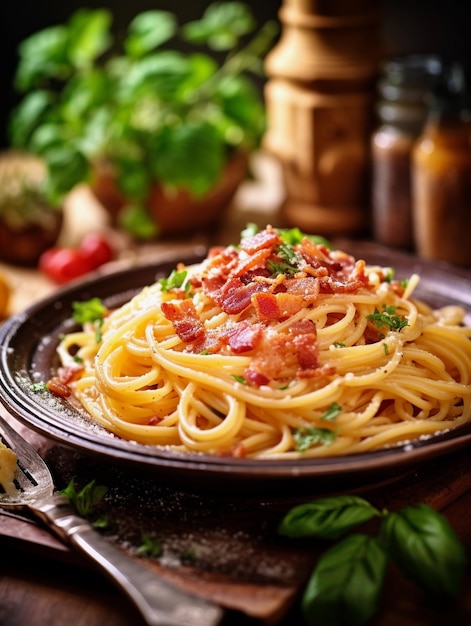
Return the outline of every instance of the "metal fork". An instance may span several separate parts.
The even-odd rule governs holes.
[[[44,460],[28,442],[20,435],[0,416],[0,436],[4,443],[14,451],[17,457],[17,466],[15,480],[17,491],[13,496],[0,492],[0,509],[29,510],[61,539],[80,551],[103,570],[114,583],[127,595],[137,608],[149,626],[216,626],[222,621],[223,609],[207,601],[178,589],[159,577],[148,568],[131,558],[96,531],[88,521],[77,515],[67,498],[55,492],[52,476]]]

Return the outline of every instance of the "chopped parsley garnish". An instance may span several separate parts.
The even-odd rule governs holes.
[[[282,274],[287,275],[291,275],[295,274],[299,271],[298,267],[290,264],[285,261],[281,261],[267,260],[267,268],[272,274],[277,275]]]
[[[178,270],[174,269],[168,277],[162,278],[159,281],[161,288],[163,292],[167,292],[173,289],[183,289],[188,292],[190,285],[186,281],[188,273],[187,270]]]
[[[275,248],[275,255],[280,259],[279,261],[273,260],[269,260],[267,263],[267,268],[274,274],[284,274],[289,275],[296,274],[300,269],[303,263],[303,258],[299,253],[295,251],[291,244],[283,243]]]
[[[326,428],[314,427],[306,427],[301,429],[294,429],[292,432],[295,443],[295,449],[298,451],[304,451],[315,445],[330,445],[336,438],[336,432]]]
[[[389,306],[383,305],[383,311],[380,312],[376,307],[374,313],[367,316],[368,320],[373,322],[378,329],[384,326],[388,327],[391,330],[395,330],[399,331],[408,325],[408,320],[402,316],[395,315],[396,307],[392,305]]]
[[[247,383],[246,379],[242,376],[238,375],[231,375],[234,380],[239,383],[242,384],[246,385]]]
[[[39,382],[37,383],[33,383],[31,386],[31,390],[36,393],[44,391],[47,391],[47,386],[45,382]]]
[[[321,417],[322,420],[326,420],[331,421],[336,419],[336,418],[340,413],[342,409],[342,407],[336,402],[332,402],[330,405]]]

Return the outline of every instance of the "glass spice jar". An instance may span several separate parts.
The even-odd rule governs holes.
[[[411,166],[411,153],[415,141],[421,132],[427,115],[427,106],[425,100],[431,83],[441,70],[442,64],[438,56],[426,55],[410,55],[393,58],[384,64],[378,83],[379,100],[377,104],[377,114],[379,125],[373,134],[371,142],[372,156],[372,177],[371,184],[372,224],[373,236],[375,240],[385,245],[411,249],[414,243],[413,234],[410,170]]]
[[[471,223],[471,141],[468,114],[468,105],[464,73],[462,67],[456,64],[452,68],[443,74],[443,79],[432,93],[430,99],[429,114],[422,134],[417,140],[413,151],[412,164],[413,215],[415,242],[418,255],[423,258],[443,261],[471,268],[471,247],[470,243]]]

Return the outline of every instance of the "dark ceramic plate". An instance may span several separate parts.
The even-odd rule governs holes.
[[[119,439],[89,421],[85,415],[65,401],[32,390],[32,383],[48,380],[58,364],[55,351],[59,336],[75,326],[71,318],[72,302],[98,296],[110,307],[122,304],[141,288],[168,274],[178,261],[195,262],[198,257],[184,259],[174,258],[151,265],[135,266],[122,270],[96,274],[84,281],[69,286],[37,303],[7,321],[0,330],[1,359],[0,364],[0,399],[10,414],[46,437],[81,453],[95,455],[105,462],[144,472],[160,480],[180,483],[192,488],[233,489],[274,490],[278,492],[344,490],[373,485],[393,480],[422,464],[471,444],[471,423],[459,429],[396,447],[358,455],[303,461],[263,461],[183,454]],[[436,307],[454,303],[463,306],[467,310],[466,323],[471,325],[471,277],[469,272],[418,260],[414,257],[365,243],[341,242],[341,247],[372,264],[395,267],[396,278],[405,278],[415,271],[422,276],[417,295]]]

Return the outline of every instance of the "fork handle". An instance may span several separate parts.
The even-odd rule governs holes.
[[[31,511],[63,540],[69,543],[83,553],[103,570],[120,589],[128,596],[138,609],[149,626],[217,626],[222,621],[223,609],[203,599],[180,590],[160,578],[148,568],[131,558],[95,530],[89,522],[76,514],[65,496],[54,495],[36,502],[30,507]]]

